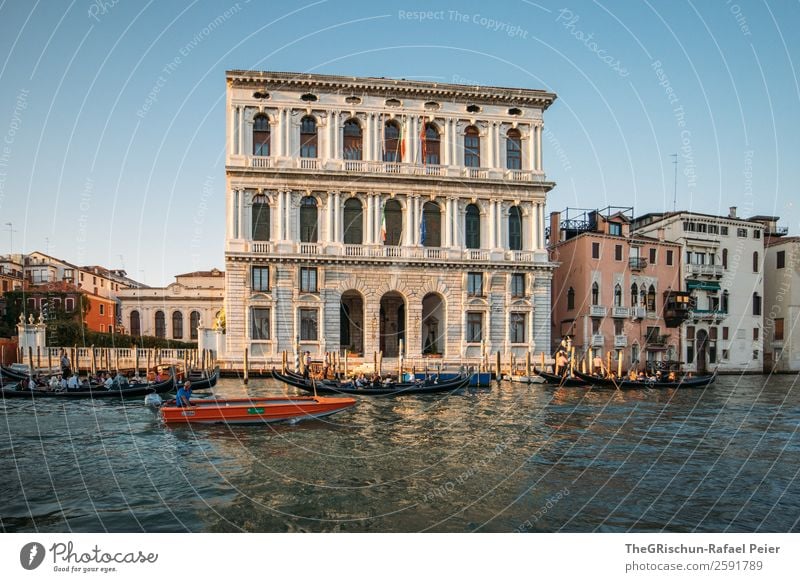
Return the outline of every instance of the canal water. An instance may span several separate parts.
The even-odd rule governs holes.
[[[291,425],[166,427],[141,400],[108,402],[0,401],[0,529],[6,532],[264,532],[309,531],[411,532],[611,531],[800,532],[800,387],[797,376],[725,376],[707,390],[623,392],[509,384],[455,394],[360,400],[355,408],[330,417]],[[222,396],[282,394],[285,388],[272,380],[252,380],[247,390],[238,381],[223,378],[215,391]]]

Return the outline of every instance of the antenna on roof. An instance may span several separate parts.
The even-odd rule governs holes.
[[[677,175],[678,159],[678,155],[679,154],[675,153],[670,155],[673,157],[674,171],[674,182],[673,203],[673,212],[677,211],[676,210],[677,190]]]

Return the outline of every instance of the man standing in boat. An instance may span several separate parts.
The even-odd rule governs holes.
[[[191,383],[188,379],[181,388],[177,391],[176,398],[176,406],[182,407],[195,406],[190,401],[192,392]]]
[[[62,349],[61,354],[60,365],[63,378],[68,378],[72,376],[71,369],[71,363],[64,349]]]

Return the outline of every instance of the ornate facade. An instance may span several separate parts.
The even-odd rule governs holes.
[[[246,347],[252,360],[276,361],[282,351],[347,352],[371,360],[374,351],[392,359],[402,350],[407,357],[435,356],[453,362],[479,358],[485,353],[550,352],[550,290],[554,265],[549,261],[544,239],[546,193],[555,185],[546,178],[542,166],[542,114],[557,97],[545,91],[455,85],[399,80],[229,70],[227,74],[227,124],[226,349],[229,360],[241,359]]]

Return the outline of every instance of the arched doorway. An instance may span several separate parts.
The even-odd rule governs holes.
[[[382,296],[380,303],[379,342],[379,348],[385,357],[397,357],[399,354],[399,345],[401,339],[405,345],[406,315],[405,298],[399,293],[395,291],[391,291]]]
[[[426,355],[444,355],[445,351],[446,335],[446,316],[443,299],[439,294],[433,293],[429,293],[423,298],[422,305],[421,335],[422,347],[422,353]]]
[[[697,369],[698,373],[706,373],[707,367],[708,333],[704,330],[698,330],[696,337],[696,355]]]
[[[342,294],[340,302],[340,337],[339,342],[341,350],[348,350],[350,353],[363,356],[364,336],[364,299],[358,291],[350,290]]]

